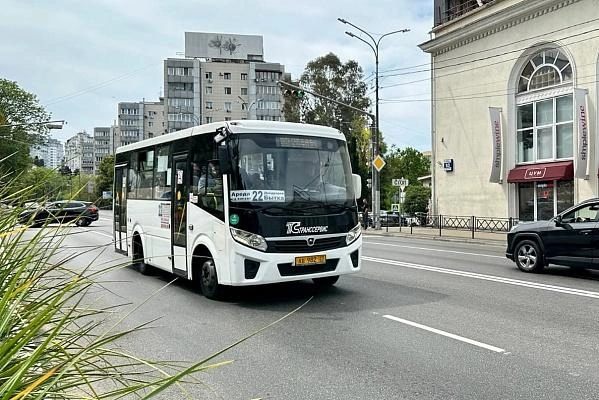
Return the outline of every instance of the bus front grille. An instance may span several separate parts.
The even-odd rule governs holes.
[[[341,236],[339,237],[330,237],[320,238],[316,237],[312,246],[308,245],[308,241],[305,239],[289,240],[281,240],[269,241],[267,252],[280,253],[302,253],[322,251],[330,250],[347,246],[346,245],[346,236]]]

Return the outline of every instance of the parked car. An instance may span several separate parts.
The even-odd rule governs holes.
[[[39,227],[46,223],[62,223],[74,221],[78,226],[88,226],[94,221],[98,221],[99,215],[98,208],[93,204],[89,202],[66,200],[61,201],[56,201],[47,203],[43,206],[35,205],[24,211],[19,216],[19,223],[24,224],[29,224],[33,227]]]
[[[538,272],[550,264],[589,268],[599,268],[599,264],[593,263],[593,259],[599,260],[599,198],[594,198],[582,202],[566,210],[549,220],[530,222],[522,222],[515,226],[507,235],[507,242],[506,257],[514,261],[520,270],[526,272]]]

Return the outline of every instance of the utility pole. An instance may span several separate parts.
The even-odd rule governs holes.
[[[387,36],[398,33],[404,33],[409,31],[409,29],[403,29],[389,32],[379,35],[378,41],[368,32],[354,24],[342,18],[338,18],[339,21],[358,30],[370,38],[370,42],[348,31],[344,32],[349,36],[357,39],[363,42],[373,50],[375,57],[375,110],[376,114],[375,121],[375,129],[372,141],[373,145],[372,161],[379,155],[380,138],[379,111],[379,45],[382,39]],[[380,176],[379,172],[373,166],[372,171],[373,200],[373,217],[375,225],[375,229],[381,229],[380,224]]]

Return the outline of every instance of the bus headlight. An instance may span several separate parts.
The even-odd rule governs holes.
[[[346,238],[346,244],[349,245],[359,237],[361,233],[361,225],[359,224],[352,229],[347,233]]]
[[[262,236],[249,232],[242,230],[234,228],[230,228],[231,233],[234,239],[238,242],[250,247],[257,249],[261,251],[266,251],[267,247],[267,244],[265,240]]]

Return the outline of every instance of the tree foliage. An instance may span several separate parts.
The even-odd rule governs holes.
[[[24,90],[15,82],[0,78],[0,160],[4,160],[2,166],[6,172],[21,172],[31,164],[31,159],[29,155],[29,146],[41,143],[47,139],[48,127],[42,123],[50,121],[50,116],[39,102],[36,96]]]
[[[95,190],[97,198],[102,198],[103,192],[106,191],[112,191],[113,186],[114,174],[114,156],[110,155],[105,157],[100,163],[96,177],[96,185]]]
[[[389,150],[385,152],[383,156],[386,162],[386,165],[381,172],[381,203],[386,206],[381,205],[381,208],[388,208],[394,202],[393,198],[398,192],[398,188],[392,185],[392,180],[402,178],[409,180],[409,185],[406,190],[406,197],[411,187],[417,187],[422,185],[418,178],[430,174],[430,160],[417,150],[409,147],[402,150],[392,145]],[[425,208],[427,203],[425,201]],[[418,211],[425,211],[419,209]]]
[[[353,172],[363,177],[363,197],[368,195],[366,185],[366,178],[370,176],[370,170],[367,164],[370,159],[370,131],[368,127],[370,123],[365,114],[316,96],[308,95],[301,99],[286,96],[283,112],[287,121],[296,122],[302,122],[330,126],[338,129],[345,135],[348,145]],[[333,52],[308,62],[299,82],[289,82],[320,95],[333,99],[361,110],[367,110],[370,105],[370,101],[366,95],[367,87],[363,80],[363,70],[353,59],[343,64]]]
[[[407,187],[405,196],[405,200],[402,208],[404,212],[409,214],[413,214],[417,212],[426,212],[429,200],[431,196],[431,191],[430,187],[426,187],[419,185]]]
[[[58,172],[52,169],[43,167],[32,167],[22,172],[15,184],[10,187],[16,191],[21,191],[30,195],[29,201],[41,202],[61,199],[66,195],[69,188],[69,183],[67,178],[63,176]]]

